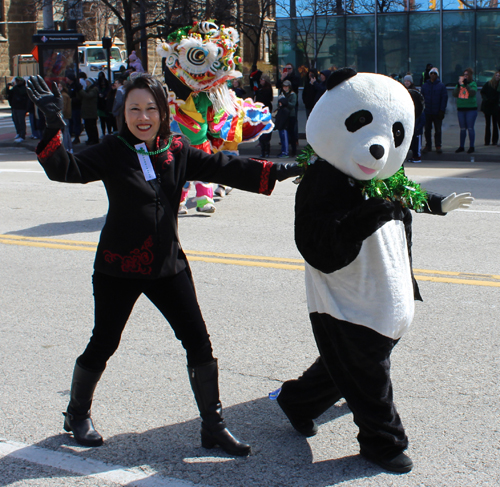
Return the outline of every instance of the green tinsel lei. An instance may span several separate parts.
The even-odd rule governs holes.
[[[381,198],[394,201],[400,201],[404,207],[407,207],[417,212],[422,212],[427,203],[427,192],[418,184],[408,179],[404,173],[403,166],[395,174],[388,178],[383,180],[372,179],[366,181],[356,180],[357,184],[361,187],[362,194],[370,197]],[[310,145],[307,145],[303,151],[297,156],[296,160],[305,170],[319,158]]]
[[[314,164],[314,163],[318,158],[318,157],[314,151],[314,149],[308,144],[303,150],[300,154],[297,155],[296,160],[299,164],[299,166],[303,167],[305,171],[309,165]]]
[[[404,207],[407,207],[417,212],[422,212],[427,203],[427,192],[421,188],[419,184],[408,179],[404,173],[403,166],[395,174],[388,178],[383,180],[378,180],[374,179],[366,181],[357,181],[362,189],[362,193],[367,196],[386,199],[394,201],[400,201]]]

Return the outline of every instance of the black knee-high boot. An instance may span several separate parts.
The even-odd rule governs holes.
[[[218,368],[217,361],[215,358],[213,361],[203,365],[195,367],[188,366],[189,379],[202,418],[201,437],[202,447],[209,449],[217,445],[221,447],[226,453],[239,456],[248,456],[251,452],[251,446],[241,442],[234,437],[227,428],[222,416],[222,406],[219,398],[218,375]]]
[[[91,372],[84,369],[76,363],[75,365],[71,387],[71,392],[70,401],[66,413],[63,413],[65,417],[64,428],[67,432],[73,432],[74,437],[78,444],[93,447],[103,445],[103,438],[95,429],[90,414],[93,395],[98,382],[103,372]]]

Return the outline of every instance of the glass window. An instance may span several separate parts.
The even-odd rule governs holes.
[[[443,9],[446,10],[465,10],[474,9],[474,0],[443,0]]]
[[[418,10],[419,11],[439,11],[441,6],[441,0],[409,0],[409,10],[412,11]]]
[[[377,72],[381,74],[391,75],[395,74],[402,80],[408,69],[408,19],[407,15],[378,15],[378,34],[377,59],[378,63]]]
[[[351,67],[359,72],[375,72],[375,53],[374,28],[375,18],[373,14],[368,16],[348,16],[346,20],[346,56],[347,66]]]
[[[288,63],[292,63],[295,67],[303,65],[309,66],[314,57],[313,41],[314,37],[314,24],[311,17],[306,18],[286,19],[277,19],[278,57],[279,68],[284,67]]]
[[[345,57],[345,38],[344,17],[330,17],[328,18],[319,18],[317,25],[318,54],[317,65],[319,71],[333,67],[338,68],[344,67],[346,62]]]
[[[477,17],[476,21],[477,29],[477,47],[476,72],[475,81],[481,86],[491,79],[493,75],[500,67],[500,12],[477,12]]]
[[[410,72],[412,73],[415,85],[421,85],[423,80],[423,74],[428,63],[439,68],[440,64],[440,12],[422,12],[409,15],[409,58]]]
[[[376,0],[377,12],[381,13],[396,12],[403,12],[407,10],[407,0]]]
[[[478,9],[487,8],[499,8],[499,0],[476,0],[476,4]]]
[[[464,11],[462,12],[445,12],[443,15],[443,71],[440,76],[441,80],[448,86],[455,86],[459,77],[467,67],[472,67],[475,76],[475,68],[474,64],[475,50],[474,27],[474,11]]]
[[[345,0],[345,10],[347,14],[359,14],[374,13],[375,7],[375,0]]]

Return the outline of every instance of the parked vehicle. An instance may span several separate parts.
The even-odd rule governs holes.
[[[79,72],[85,72],[89,78],[97,78],[100,71],[103,71],[106,77],[108,77],[108,67],[107,50],[102,47],[102,41],[86,41],[83,45],[78,47],[79,65]],[[127,64],[123,59],[119,47],[114,45],[110,48],[111,62],[111,77],[114,82],[115,77],[120,74],[120,69],[122,66],[127,68]]]

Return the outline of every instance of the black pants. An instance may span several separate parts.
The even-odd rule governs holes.
[[[298,141],[297,132],[297,118],[294,116],[290,116],[288,120],[287,133],[288,131],[288,140],[290,145],[291,153],[292,156],[295,156],[297,151],[297,145]]]
[[[442,120],[438,114],[429,114],[426,112],[425,114],[426,118],[424,134],[425,134],[425,140],[427,148],[432,148],[432,136],[431,138],[432,126],[434,125],[435,132],[434,136],[435,142],[435,147],[441,147],[442,143]]]
[[[361,448],[381,456],[397,454],[406,449],[408,445],[408,440],[393,401],[393,393],[390,375],[390,354],[397,341],[384,336],[366,327],[338,320],[326,314],[313,313],[310,315],[314,334],[321,356],[298,380],[284,382],[280,396],[292,416],[314,419],[324,412],[341,397],[345,398],[349,407],[353,413],[354,421],[359,428],[358,440]]]
[[[78,364],[87,370],[99,372],[104,370],[109,359],[117,349],[126,323],[139,296],[144,293],[169,322],[176,336],[181,342],[186,351],[188,365],[194,367],[209,362],[213,359],[211,343],[196,297],[194,288],[186,270],[174,276],[153,280],[116,278],[95,271],[93,278],[95,309],[95,324],[90,341],[85,351],[78,359]]]
[[[485,145],[490,145],[490,140],[493,145],[497,144],[499,139],[499,135],[497,113],[485,113],[485,123],[486,121],[485,130]]]
[[[99,141],[99,137],[97,125],[97,119],[84,119],[84,123],[86,134],[87,132],[88,142],[90,143],[97,144]]]

